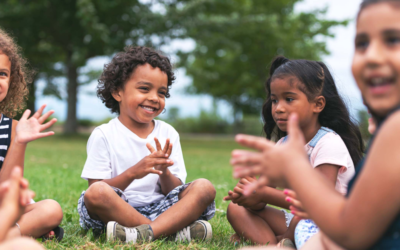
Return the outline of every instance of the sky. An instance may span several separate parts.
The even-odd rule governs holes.
[[[325,16],[326,19],[341,20],[348,19],[352,20],[347,26],[333,28],[332,31],[335,37],[327,39],[327,47],[330,54],[322,58],[329,68],[335,79],[340,93],[349,107],[352,115],[356,118],[357,112],[364,108],[362,104],[360,93],[352,76],[351,71],[351,63],[354,50],[353,46],[353,42],[355,34],[355,25],[354,20],[356,16],[361,0],[304,0],[296,5],[296,11],[304,11],[306,12],[327,7],[329,8]],[[167,112],[160,117],[166,116],[169,107],[178,107],[180,111],[180,116],[195,116],[199,114],[201,110],[211,110],[213,101],[210,96],[202,95],[190,95],[184,92],[186,86],[190,85],[191,81],[190,77],[186,76],[184,69],[178,69],[175,71],[177,79],[171,90],[171,98],[167,99],[166,104]],[[91,83],[81,87],[78,97],[77,110],[78,119],[88,119],[99,121],[113,116],[110,112],[95,95],[97,80]],[[55,117],[61,120],[66,120],[67,106],[66,101],[59,100],[54,97],[40,95],[44,84],[39,82],[38,85],[36,106],[38,107],[43,104],[47,104],[47,109],[55,109]],[[167,55],[178,48],[188,51],[192,50],[196,44],[190,39],[175,41],[169,45],[161,48]],[[102,69],[104,65],[110,61],[110,57],[99,57],[89,60],[87,67],[93,69]],[[231,117],[231,110],[228,104],[221,100],[218,104],[218,111],[220,115],[228,119]],[[177,58],[171,55],[172,63]],[[60,84],[66,84],[61,81]]]

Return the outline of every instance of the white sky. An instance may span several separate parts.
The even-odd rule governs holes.
[[[335,35],[335,38],[327,40],[327,48],[332,53],[322,59],[329,67],[336,81],[340,92],[348,104],[352,114],[356,115],[358,110],[363,109],[360,94],[353,79],[351,72],[351,63],[353,52],[353,41],[355,33],[355,24],[352,20],[347,27],[340,27],[332,30]],[[184,70],[176,70],[177,79],[171,90],[171,98],[167,99],[166,104],[166,109],[174,106],[179,107],[181,116],[195,116],[203,109],[209,110],[212,105],[212,99],[208,96],[196,96],[185,94],[183,89],[190,83],[191,79],[185,75]],[[361,0],[305,0],[296,6],[296,11],[308,11],[328,7],[326,18],[339,20],[348,19],[354,20]],[[83,92],[94,92],[96,88],[97,82],[94,82],[81,88],[78,98],[77,110],[78,118],[81,119],[85,118],[95,120],[100,120],[112,116],[108,110],[95,95],[88,95]],[[41,83],[38,87],[37,107],[42,104],[47,103],[49,109],[53,109],[56,111],[55,116],[62,120],[66,119],[66,110],[67,106],[65,101],[60,101],[53,97],[44,97],[39,95]],[[188,40],[174,42],[169,48],[161,48],[166,54],[176,48],[184,48],[187,50],[194,48],[194,43]],[[105,57],[93,59],[89,63],[89,67],[101,69],[105,63],[110,60]],[[229,106],[223,102],[219,102],[218,107],[219,113],[225,117],[231,117]]]

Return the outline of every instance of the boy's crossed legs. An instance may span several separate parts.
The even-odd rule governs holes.
[[[96,182],[89,187],[84,196],[84,202],[89,214],[92,219],[99,220],[106,224],[110,221],[114,221],[127,227],[136,227],[140,225],[147,224],[151,227],[154,235],[154,239],[165,236],[171,235],[186,227],[199,218],[209,205],[213,203],[216,192],[211,182],[205,179],[198,179],[189,184],[186,189],[179,193],[179,201],[164,212],[153,221],[140,214],[136,209],[132,207],[126,202],[107,184],[103,182]]]

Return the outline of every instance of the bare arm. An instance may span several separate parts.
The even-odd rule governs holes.
[[[400,132],[398,128],[400,124],[400,112],[397,112],[383,125],[371,148],[363,170],[347,200],[339,194],[330,186],[324,182],[322,177],[307,170],[305,161],[295,167],[298,169],[296,176],[288,171],[287,177],[291,187],[295,190],[308,213],[325,234],[344,247],[351,249],[366,249],[378,240],[399,212],[400,208],[400,193],[395,190],[400,190],[400,156],[399,152],[400,146]],[[313,190],[313,196],[308,195],[306,190]],[[308,182],[304,182],[304,176],[309,176]],[[323,198],[323,202],[317,202]]]
[[[49,132],[41,132],[51,127],[57,120],[54,118],[48,122],[44,123],[46,119],[50,117],[55,111],[50,111],[46,113],[42,116],[42,113],[46,105],[44,105],[29,119],[30,111],[26,110],[21,118],[20,122],[13,120],[12,125],[12,129],[10,147],[8,151],[4,161],[3,166],[0,172],[0,183],[1,183],[9,178],[12,170],[16,166],[20,166],[23,172],[25,154],[27,143],[34,140],[52,135],[55,133],[51,131]]]
[[[181,185],[183,184],[181,180],[170,172],[168,168],[166,168],[160,176],[160,178],[161,190],[164,195],[166,195],[176,187]]]
[[[297,194],[307,212],[326,235],[334,241],[347,249],[365,249],[371,246],[380,238],[391,223],[400,212],[400,192],[396,191],[400,189],[400,156],[399,152],[400,146],[400,112],[398,111],[387,120],[377,135],[366,159],[364,167],[347,199],[340,194],[327,182],[325,177],[310,168],[310,164],[304,151],[304,138],[299,128],[296,114],[290,115],[288,130],[290,135],[286,144],[274,147],[272,143],[262,138],[240,135],[235,139],[243,145],[257,149],[260,153],[238,150],[233,152],[231,162],[235,167],[235,176],[239,177],[261,173],[269,178],[259,179],[258,185],[264,185],[269,182],[279,185],[290,186]],[[251,192],[257,185],[245,190],[246,194]]]

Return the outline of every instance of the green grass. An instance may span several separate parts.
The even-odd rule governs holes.
[[[189,244],[181,244],[159,240],[148,244],[140,245],[124,245],[120,243],[109,244],[104,239],[104,235],[94,236],[92,232],[82,230],[79,225],[79,217],[76,209],[77,201],[82,191],[87,188],[87,182],[79,177],[86,159],[86,148],[87,136],[82,135],[73,137],[55,136],[30,143],[26,154],[25,165],[25,176],[30,182],[30,188],[36,192],[36,201],[49,198],[58,201],[64,210],[64,217],[61,225],[66,231],[65,237],[61,243],[50,241],[43,243],[48,249],[236,249],[228,240],[233,231],[226,218],[226,210],[228,203],[221,200],[236,183],[232,176],[232,169],[229,164],[230,152],[238,146],[232,139],[182,139],[181,141],[186,168],[188,173],[187,182],[200,178],[205,178],[211,181],[217,190],[216,201],[217,212],[215,216],[210,222],[213,228],[213,240],[209,242],[193,242]]]

